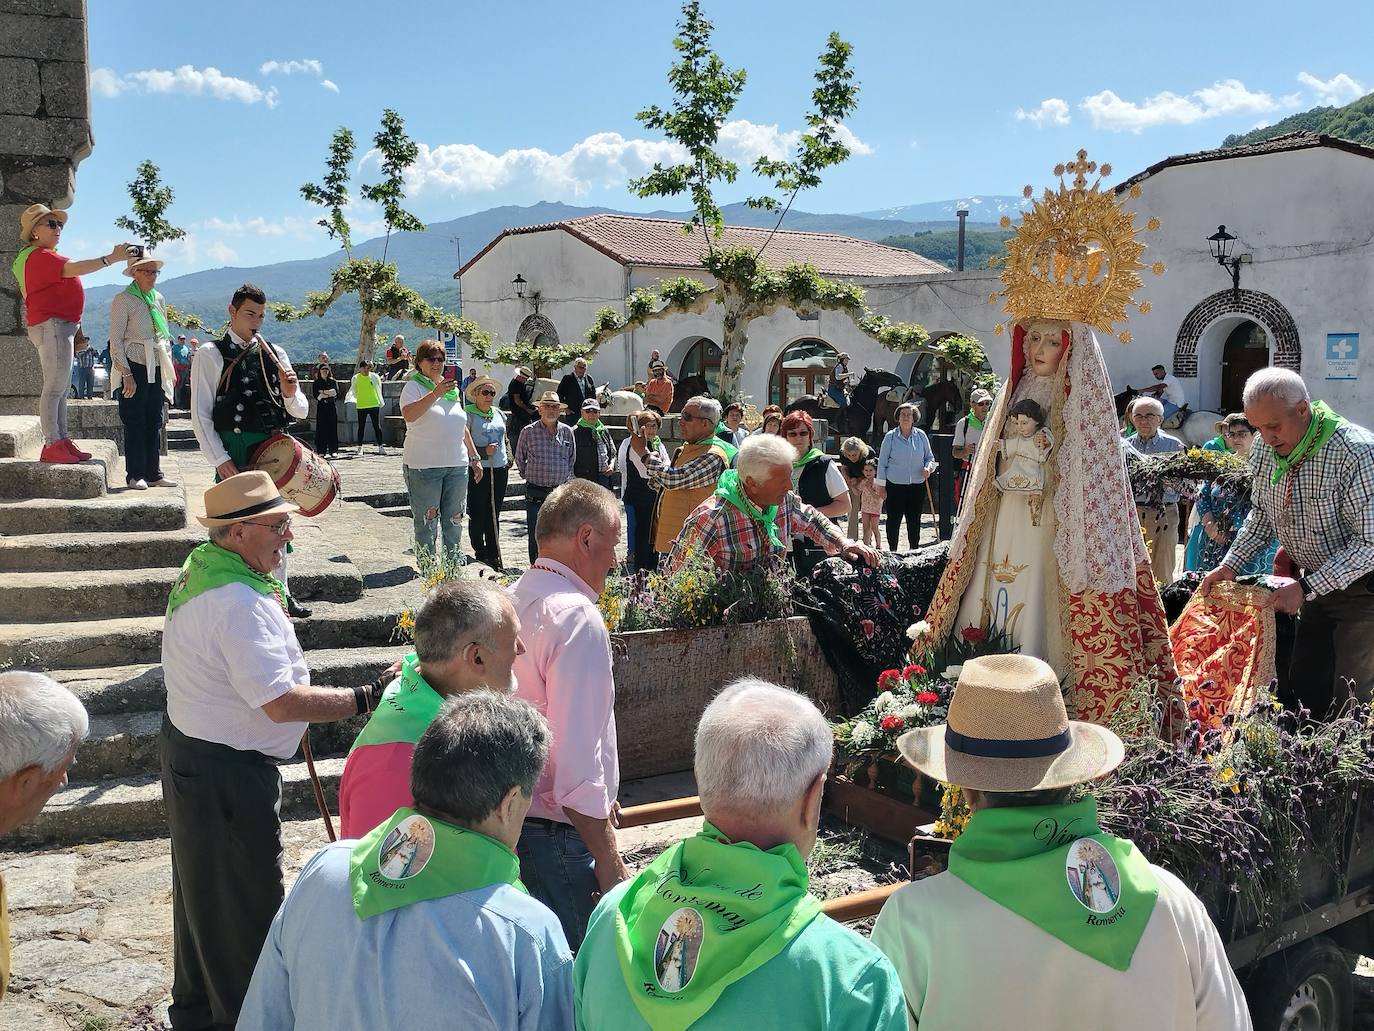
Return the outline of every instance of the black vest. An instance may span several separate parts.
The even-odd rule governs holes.
[[[625,482],[624,501],[628,504],[643,509],[652,508],[657,500],[658,492],[654,489],[646,478],[640,474],[628,452],[625,467]]]
[[[807,504],[818,508],[831,504],[833,500],[826,486],[827,471],[833,459],[826,455],[812,460],[803,467],[799,478],[797,492],[801,500]]]
[[[292,420],[287,414],[280,390],[277,357],[270,344],[265,342],[240,349],[227,334],[215,344],[224,362],[212,411],[213,427],[221,434],[246,432],[270,434],[289,425]]]

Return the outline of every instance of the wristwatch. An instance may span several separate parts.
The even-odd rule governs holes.
[[[1305,576],[1297,579],[1297,583],[1303,593],[1305,601],[1314,601],[1318,596],[1317,592],[1312,588]]]

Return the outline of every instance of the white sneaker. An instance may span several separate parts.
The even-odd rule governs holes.
[[[132,480],[126,481],[129,489],[140,490],[148,490],[148,485],[146,481],[140,478]]]
[[[379,445],[376,453],[379,455],[385,455],[385,449],[383,446]]]
[[[177,482],[164,476],[157,480],[148,483],[147,486],[154,487],[172,488],[178,486]]]

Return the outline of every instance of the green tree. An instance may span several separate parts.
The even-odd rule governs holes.
[[[345,259],[331,274],[331,290],[308,293],[301,307],[279,302],[269,305],[275,318],[284,322],[323,315],[336,300],[351,294],[359,299],[361,318],[357,361],[371,360],[377,346],[377,326],[383,318],[394,318],[427,328],[451,333],[465,340],[474,353],[485,352],[492,344],[490,336],[476,324],[428,303],[416,290],[399,283],[397,265],[384,260],[391,231],[419,232],[426,228],[422,221],[404,209],[404,173],[417,157],[418,148],[405,132],[403,119],[393,110],[386,109],[372,143],[379,154],[383,181],[374,185],[361,185],[362,196],[381,206],[387,231],[382,259],[352,257],[352,231],[346,216],[355,143],[352,132],[343,126],[335,131],[330,143],[325,174],[320,183],[305,183],[299,190],[305,200],[326,209],[318,224],[344,248]]]
[[[130,233],[143,245],[150,257],[160,243],[182,239],[187,235],[185,230],[170,223],[165,216],[174,199],[172,187],[162,184],[160,168],[147,158],[137,165],[135,177],[127,186],[132,206],[131,216],[116,217],[115,226]],[[207,331],[211,328],[199,316],[179,311],[174,305],[166,304],[166,314],[169,322],[189,329]]]
[[[750,322],[785,307],[806,314],[822,309],[845,312],[863,332],[896,351],[932,350],[926,330],[917,324],[893,323],[867,309],[863,290],[853,283],[828,280],[811,264],[795,263],[776,270],[763,258],[767,246],[799,192],[819,186],[823,170],[846,161],[850,153],[840,131],[841,121],[856,109],[859,88],[851,70],[852,46],[831,32],[820,56],[806,127],[790,160],[758,158],[752,166],[756,175],[771,181],[776,194],[748,197],[749,206],[779,213],[778,221],[760,249],[716,246],[725,226],[714,192],[715,185],[735,183],[740,169],[718,152],[720,130],[737,103],[747,78],[744,69],[730,70],[711,46],[712,25],[703,15],[698,0],[686,0],[673,45],[680,56],[667,73],[674,100],[667,109],[652,105],[637,114],[646,128],[657,129],[684,149],[688,159],[676,165],[656,164],[650,173],[629,183],[640,197],[691,195],[693,218],[683,226],[684,235],[702,234],[704,269],[716,280],[712,286],[691,277],[678,277],[631,293],[623,312],[603,307],[585,337],[590,353],[615,336],[653,321],[689,312],[703,315],[714,303],[722,310],[721,397],[731,399],[738,395]]]

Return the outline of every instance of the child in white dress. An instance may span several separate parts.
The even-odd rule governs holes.
[[[1040,526],[1045,475],[1045,466],[1053,446],[1053,439],[1045,424],[1044,411],[1037,402],[1029,398],[1023,398],[1010,408],[1007,419],[1008,433],[1006,438],[993,444],[1000,453],[999,472],[994,482],[1003,493],[1027,493],[1033,526]]]

